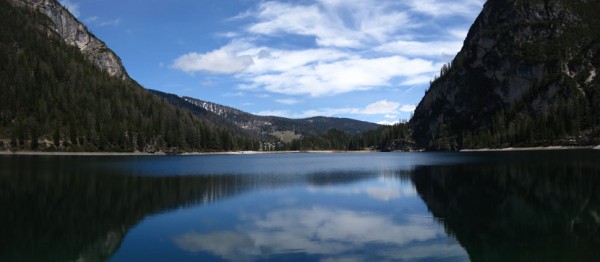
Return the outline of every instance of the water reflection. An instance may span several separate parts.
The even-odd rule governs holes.
[[[351,183],[372,177],[373,173],[345,171],[326,168],[327,172],[292,176],[282,176],[277,174],[259,175],[212,174],[188,176],[153,175],[147,176],[121,168],[113,168],[127,162],[126,158],[96,157],[2,156],[0,160],[0,208],[3,214],[0,219],[5,228],[0,236],[0,261],[25,261],[48,260],[52,261],[93,260],[106,260],[114,254],[131,227],[137,224],[149,215],[183,207],[196,207],[234,196],[247,191],[287,187],[299,184],[306,184],[313,188]],[[131,162],[138,163],[140,158],[131,158]]]
[[[417,195],[417,192],[411,184],[404,184],[398,185],[398,181],[382,181],[381,184],[365,187],[355,186],[351,186],[347,188],[333,187],[309,187],[307,191],[320,194],[330,194],[353,195],[365,195],[372,199],[386,202],[399,199],[405,197],[413,197]]]
[[[182,206],[189,206],[212,202],[238,193],[246,189],[240,178],[231,176],[191,177],[144,177],[116,175],[102,172],[89,163],[82,163],[91,159],[44,157],[0,157],[0,206],[2,214],[0,222],[5,228],[0,235],[0,261],[28,261],[105,260],[115,252],[128,229],[149,214]]]
[[[600,261],[600,196],[600,156],[598,152],[565,152],[458,154],[368,154],[236,156],[140,158],[116,157],[56,157],[0,156],[0,222],[4,226],[0,238],[0,261],[85,261],[112,260],[116,261],[305,260],[338,261],[440,260],[449,261],[508,261],[539,260]]]
[[[377,213],[321,207],[295,208],[277,210],[252,217],[242,226],[240,231],[222,231],[203,234],[189,232],[173,238],[177,245],[184,250],[192,252],[210,252],[228,260],[237,261],[252,257],[269,257],[278,254],[287,254],[297,252],[324,257],[338,257],[343,254],[348,256],[372,247],[377,252],[366,257],[362,255],[360,260],[370,259],[385,260],[402,256],[406,258],[418,258],[431,257],[432,253],[419,251],[429,250],[433,247],[445,246],[446,251],[450,249],[463,250],[456,244],[444,245],[436,243],[430,245],[426,242],[435,240],[446,235],[441,227],[432,226],[431,218],[423,217],[410,217],[405,221],[401,222],[395,221],[389,216]],[[447,253],[443,256],[463,255],[465,251]]]
[[[472,261],[600,261],[600,191],[600,160],[597,153],[566,152],[564,153],[548,153],[544,155],[528,153],[511,154],[509,160],[503,155],[494,154],[495,164],[483,163],[472,165],[422,166],[414,171],[413,180],[418,192],[433,214],[445,227],[447,232],[455,236],[466,249]]]

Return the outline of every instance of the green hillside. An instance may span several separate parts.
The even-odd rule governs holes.
[[[45,14],[13,6],[5,0],[1,0],[0,6],[0,150],[102,151],[190,151],[194,150],[215,151],[246,149],[256,149],[259,142],[236,135],[214,122],[199,119],[187,111],[169,104],[143,88],[133,80],[112,77],[85,59],[78,48],[67,45],[52,28],[52,22]]]

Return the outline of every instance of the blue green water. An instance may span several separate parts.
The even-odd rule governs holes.
[[[0,238],[0,261],[288,261],[600,261],[600,151],[578,151],[453,153],[379,153],[297,154],[109,157],[71,156],[0,156],[0,222],[3,228]]]

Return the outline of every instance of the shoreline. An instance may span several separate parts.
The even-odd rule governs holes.
[[[38,156],[163,156],[167,154],[160,152],[154,153],[132,152],[53,152],[31,151],[0,151],[0,155],[15,155]]]
[[[494,148],[472,149],[464,149],[458,151],[460,152],[505,152],[528,151],[541,151],[564,150],[600,150],[600,145],[598,146],[559,146],[537,147],[518,147],[498,148]]]
[[[381,151],[364,150],[356,151],[324,150],[308,150],[304,151],[240,151],[218,152],[185,152],[177,154],[170,154],[160,151],[155,153],[137,152],[54,152],[32,151],[0,151],[0,156],[12,155],[33,156],[170,156],[168,155],[179,156],[228,155],[245,155],[268,154],[294,154],[303,153],[328,154],[351,153],[377,153]],[[467,149],[463,149],[455,152],[507,152],[530,151],[574,150],[600,150],[600,145],[596,146],[559,146],[537,147],[519,147],[497,148]],[[410,151],[413,152],[424,152],[422,151]],[[395,152],[405,152],[403,151],[392,151]]]
[[[149,153],[143,152],[54,152],[32,151],[0,151],[0,156],[7,155],[39,156],[166,156],[171,155],[164,152]],[[311,150],[307,151],[241,151],[219,152],[186,152],[178,154],[170,154],[174,156],[191,156],[214,155],[244,155],[267,154],[281,154],[304,153],[321,153],[325,154],[336,153],[372,153],[378,151],[348,151],[326,150]]]

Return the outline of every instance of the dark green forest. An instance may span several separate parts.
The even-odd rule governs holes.
[[[600,21],[592,11],[575,9],[582,6],[574,3],[572,8],[587,21],[551,41],[536,45],[518,42],[498,44],[498,52],[522,65],[545,63],[548,67],[547,78],[528,89],[515,103],[507,104],[481,99],[483,110],[476,111],[470,118],[439,103],[432,106],[447,119],[425,134],[424,129],[433,120],[417,114],[418,120],[379,128],[361,133],[322,128],[315,132],[300,133],[304,136],[287,144],[241,129],[232,122],[204,110],[178,101],[183,100],[174,95],[149,92],[133,80],[112,77],[85,58],[79,49],[66,44],[53,29],[52,21],[44,14],[26,9],[14,7],[5,1],[0,2],[0,150],[65,151],[163,152],[172,153],[195,151],[274,150],[372,150],[385,151],[426,149],[442,151],[469,148],[489,148],[562,145],[575,146],[600,144],[600,80],[590,68],[600,66],[600,34],[598,28]],[[435,87],[447,82],[464,83],[477,88],[466,96],[490,97],[482,87],[491,86],[491,80],[481,77],[482,73],[469,67],[473,58],[460,52],[452,63],[444,65],[425,96],[439,92]],[[313,126],[332,126],[331,119],[317,118],[308,119]],[[508,38],[512,31],[508,28],[483,33]],[[288,119],[282,119],[286,124],[283,130],[295,129],[301,125]],[[566,67],[577,75],[567,75],[561,66],[567,60]],[[541,31],[551,23],[530,25]],[[462,71],[471,72],[463,77]],[[466,91],[472,90],[456,84]]]
[[[357,135],[351,135],[350,133],[342,131],[336,129],[332,129],[323,134],[304,137],[293,141],[288,145],[288,149],[293,150],[332,150],[349,151],[366,150],[389,151],[394,151],[398,150],[403,151],[415,150],[415,145],[411,136],[410,129],[407,123],[400,123],[390,126],[382,126],[374,130],[367,131]]]
[[[238,135],[214,122],[197,118],[188,111],[169,104],[146,90],[134,81],[113,78],[86,60],[78,49],[67,45],[50,27],[52,22],[43,14],[12,6],[5,1],[0,2],[0,149],[66,151],[121,151],[126,152],[139,151],[154,152],[159,150],[172,152],[198,150],[210,151],[249,150],[258,149],[259,141]]]
[[[415,139],[419,141],[419,146],[433,150],[453,150],[465,148],[489,148],[562,145],[569,146],[600,145],[600,78],[596,77],[596,70],[600,65],[600,20],[597,14],[600,9],[600,3],[593,1],[545,1],[543,5],[541,1],[487,1],[484,11],[490,9],[489,16],[481,16],[474,24],[462,50],[450,64],[442,68],[441,75],[433,81],[425,96],[440,98],[426,108],[418,108],[411,122]],[[542,77],[523,87],[523,93],[513,101],[505,100],[497,95],[513,87],[505,81],[493,77],[493,71],[508,74],[525,74],[533,80],[537,75],[530,70],[539,66],[545,69],[538,73]],[[485,63],[481,67],[474,66],[477,57],[478,39],[493,39],[498,43],[487,53]],[[533,13],[544,8],[561,14],[554,18],[530,17],[527,12]],[[457,96],[444,102],[450,92],[442,93],[442,89],[449,86],[458,88]],[[442,123],[430,129],[429,124],[442,118]],[[490,18],[486,25],[481,21]]]

